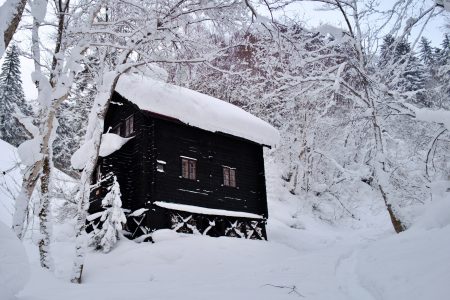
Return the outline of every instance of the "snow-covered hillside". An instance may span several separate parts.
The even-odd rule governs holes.
[[[20,190],[20,186],[22,182],[22,171],[24,167],[21,163],[17,148],[9,144],[2,140],[0,140],[0,217],[0,221],[9,226],[11,225],[12,220],[12,216],[14,212],[14,198]],[[59,170],[56,169],[53,175],[55,179],[55,197],[58,201],[58,203],[53,203],[53,209],[58,210],[59,205],[63,205],[62,201],[59,201],[63,194],[70,195],[75,183],[74,179]],[[31,206],[34,207],[34,201],[33,199]]]
[[[13,212],[14,212],[14,197],[18,192],[21,184],[20,161],[16,148],[0,139],[0,172],[1,170],[0,179],[0,221],[8,225],[11,225]]]
[[[375,203],[369,197],[361,199],[361,204],[357,210],[361,221],[350,218],[346,221],[331,225],[317,218],[311,209],[281,186],[277,166],[269,163],[267,167],[269,204],[268,242],[223,237],[219,238],[180,234],[167,230],[157,231],[154,235],[155,243],[137,243],[124,239],[108,254],[91,251],[88,255],[81,285],[68,283],[74,251],[74,220],[68,219],[55,225],[51,251],[55,261],[54,274],[39,267],[38,251],[33,238],[29,238],[24,241],[31,264],[31,277],[24,289],[17,294],[17,299],[35,300],[40,299],[193,299],[294,299],[299,298],[323,300],[421,299],[446,300],[450,294],[450,215],[450,198],[446,190],[446,181],[435,185],[435,200],[427,207],[415,226],[400,235],[394,234],[382,204]],[[12,165],[17,161],[14,148],[1,142],[2,167]],[[9,222],[9,213],[2,206],[13,206],[9,198],[2,196],[1,222]],[[0,298],[6,297],[2,290]]]

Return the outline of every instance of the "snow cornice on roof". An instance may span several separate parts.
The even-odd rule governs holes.
[[[278,144],[279,138],[279,134],[277,130],[269,124],[253,115],[234,105],[218,99],[192,90],[153,79],[140,74],[123,74],[117,83],[116,90],[120,95],[138,106],[140,109],[178,120],[185,124],[213,132],[219,132],[242,138],[266,146],[272,147]]]

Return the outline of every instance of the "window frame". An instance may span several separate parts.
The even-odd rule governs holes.
[[[101,164],[98,164],[96,170],[96,183],[102,182],[101,181],[102,177],[101,168]]]
[[[181,178],[191,180],[197,180],[198,169],[197,164],[197,159],[189,157],[184,156],[180,156],[181,170]]]
[[[161,160],[157,160],[156,167],[156,171],[161,173],[165,173],[165,170],[166,162]]]
[[[124,127],[125,125],[124,132],[124,136],[127,137],[131,136],[134,132],[134,114],[132,114],[124,120]]]
[[[123,135],[121,135],[122,131],[122,122],[120,122],[112,128],[111,133],[121,136]]]
[[[223,182],[223,186],[231,187],[233,188],[237,188],[236,175],[236,168],[227,166],[222,166]]]

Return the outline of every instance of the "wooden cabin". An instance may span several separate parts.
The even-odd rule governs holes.
[[[98,182],[92,193],[90,212],[95,213],[101,209],[101,200],[107,191],[108,180],[101,180],[108,174],[114,174],[119,182],[122,195],[122,206],[127,212],[126,230],[131,238],[150,236],[154,230],[168,228],[185,233],[195,233],[213,236],[229,236],[253,239],[267,239],[265,226],[268,215],[264,169],[263,148],[272,146],[278,140],[278,132],[267,123],[231,104],[200,93],[135,74],[125,74],[119,81],[105,119],[105,132],[100,150],[101,156],[98,163],[96,178]]]

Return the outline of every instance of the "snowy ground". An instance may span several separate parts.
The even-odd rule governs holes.
[[[31,266],[31,277],[24,289],[17,294],[17,299],[29,300],[124,299],[292,299],[298,298],[331,300],[350,299],[360,300],[417,299],[448,300],[450,292],[450,200],[446,193],[439,194],[441,199],[427,209],[415,227],[400,235],[394,234],[382,206],[371,204],[369,199],[363,199],[359,215],[362,220],[332,226],[319,220],[291,195],[271,186],[269,190],[271,216],[268,226],[269,241],[254,241],[231,238],[212,238],[200,236],[182,235],[167,230],[156,232],[154,244],[146,243],[137,244],[125,239],[109,254],[89,252],[84,271],[83,284],[75,285],[68,282],[73,256],[73,221],[55,225],[52,249],[56,267],[53,273],[40,269],[33,234],[25,243]],[[1,221],[7,222],[6,213],[1,215]]]
[[[87,260],[83,284],[79,286],[67,283],[71,263],[69,259],[72,249],[63,232],[58,232],[54,246],[54,253],[57,266],[56,274],[58,278],[38,267],[37,251],[33,245],[27,249],[33,265],[31,279],[23,291],[18,295],[18,299],[92,299],[148,299],[294,299],[299,297],[309,299],[356,299],[448,299],[450,272],[450,225],[440,229],[411,231],[396,237],[390,231],[382,233],[376,230],[349,231],[334,231],[330,228],[291,229],[280,223],[270,225],[269,236],[273,239],[267,242],[242,240],[231,238],[214,238],[180,235],[167,231],[158,232],[155,244],[138,244],[124,239],[110,254],[91,252]]]

